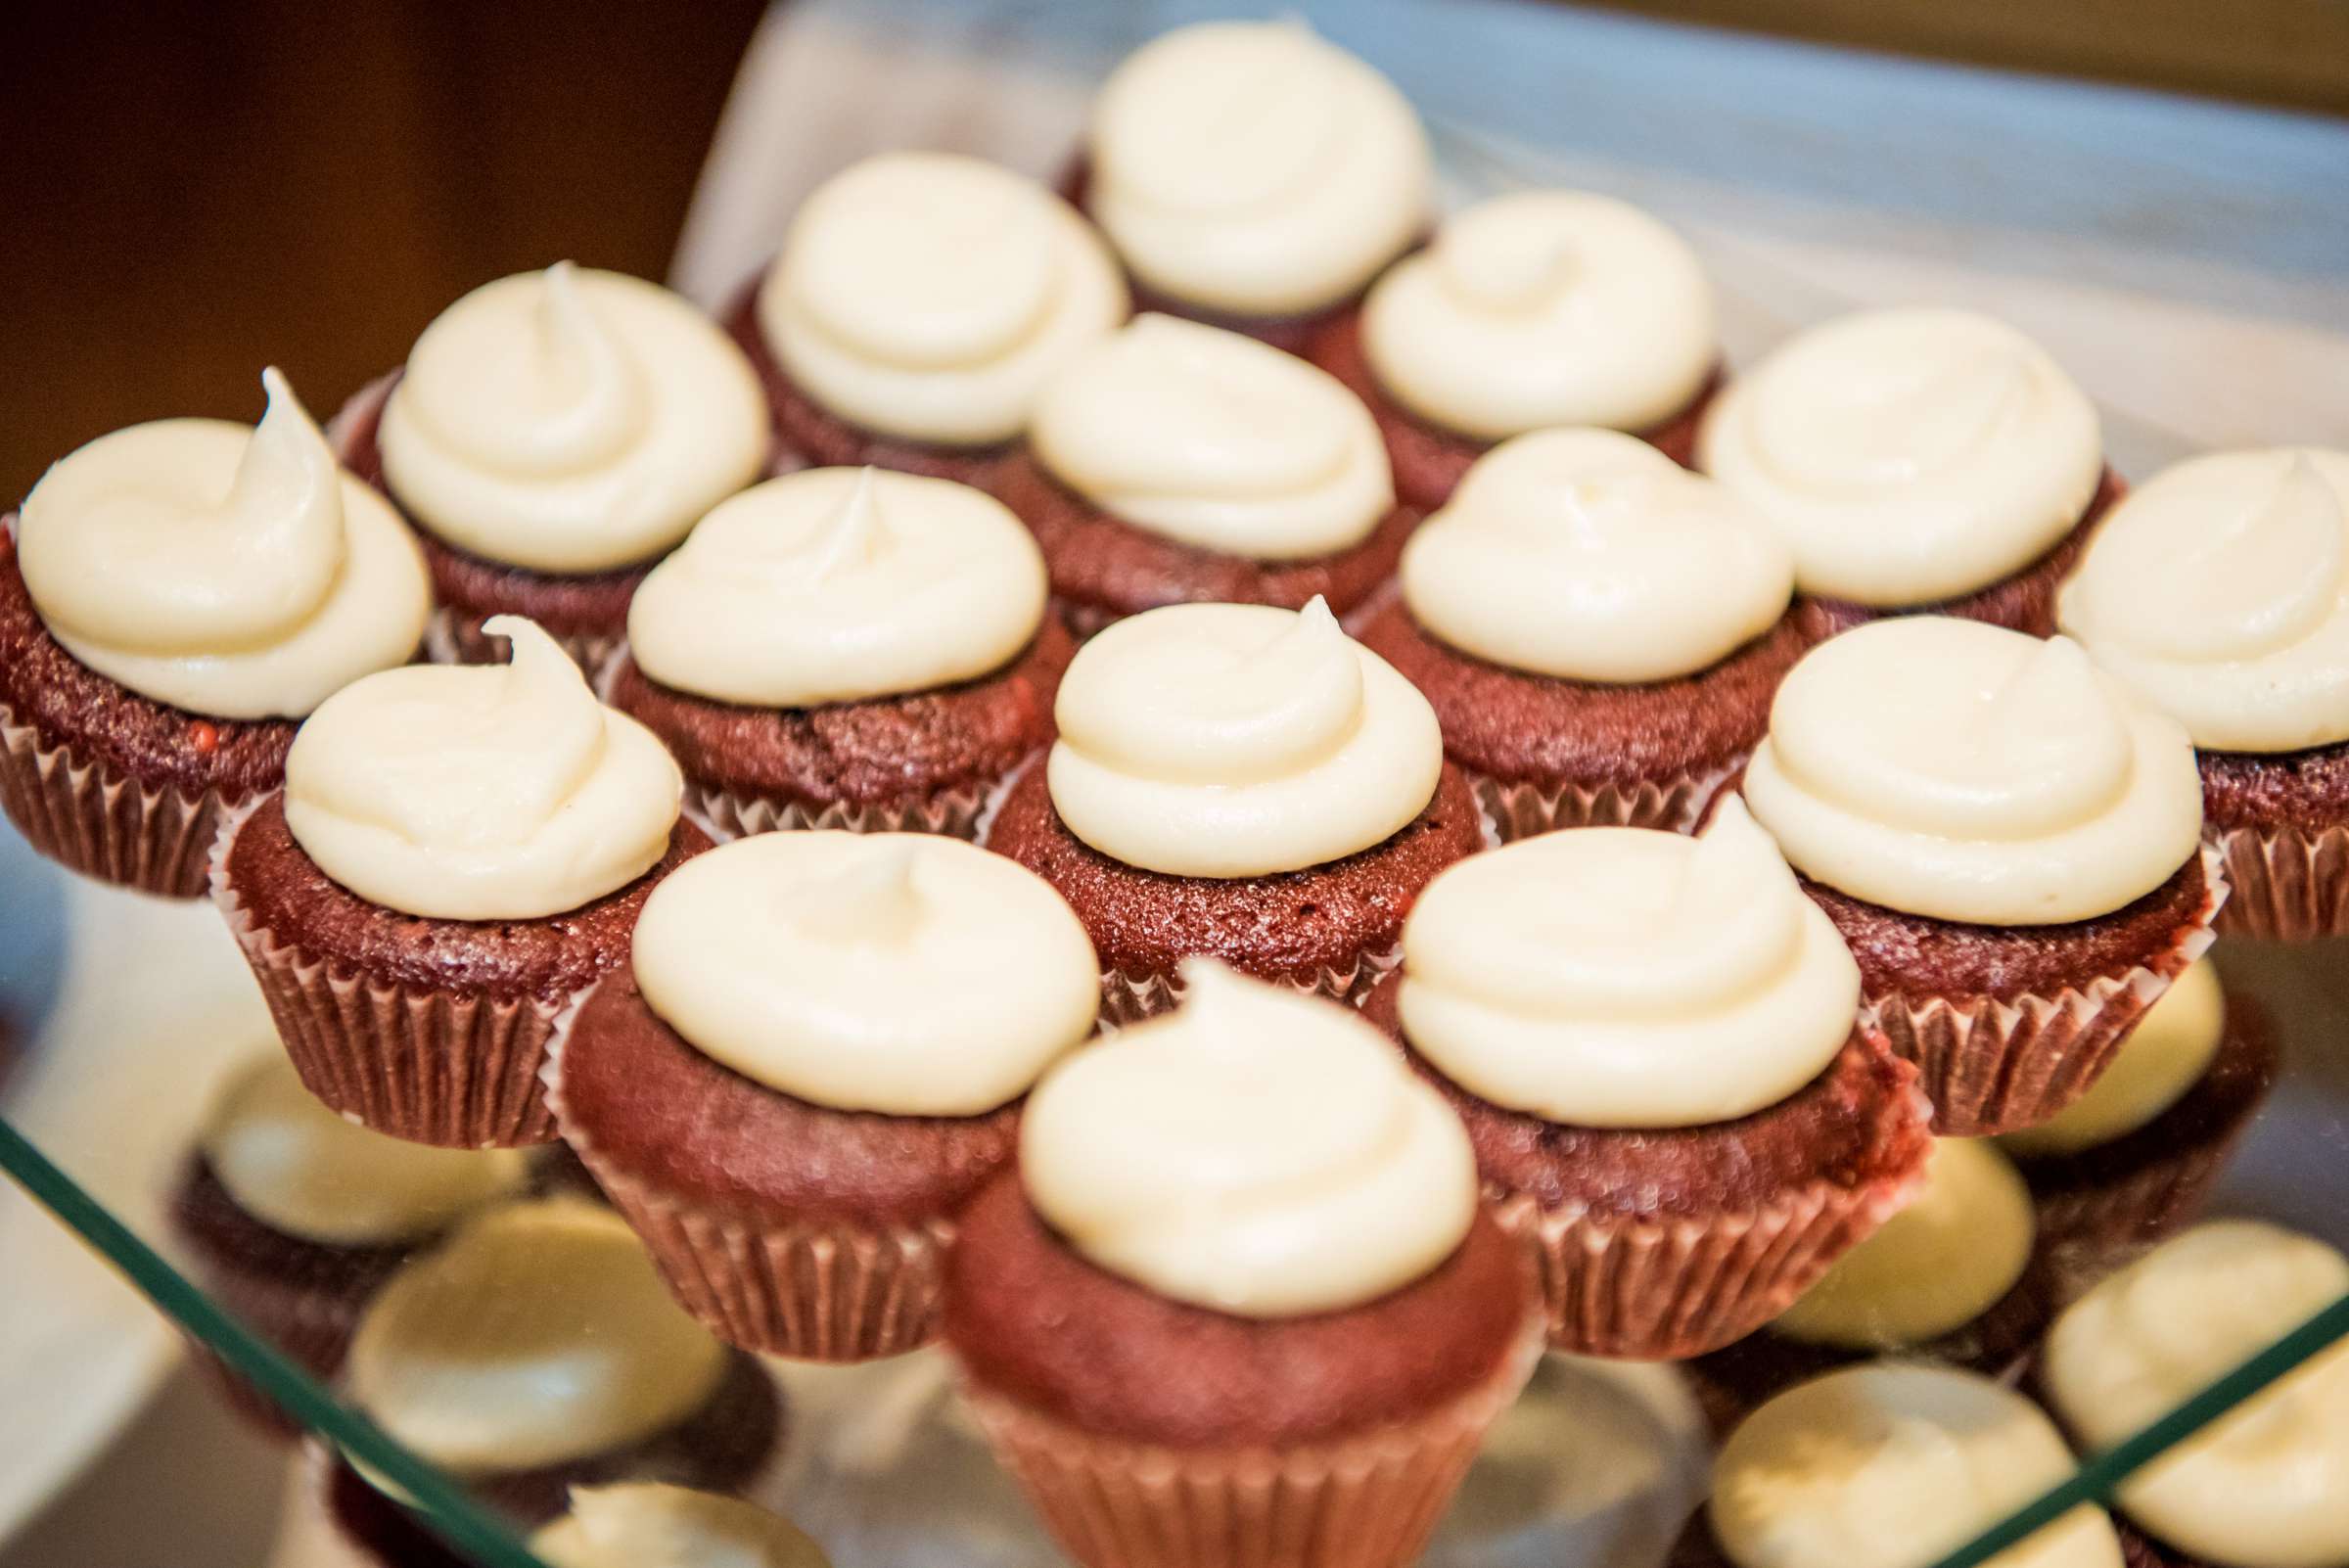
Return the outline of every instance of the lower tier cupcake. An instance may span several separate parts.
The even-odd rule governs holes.
[[[530,1534],[527,1549],[547,1568],[830,1568],[822,1548],[783,1517],[736,1498],[657,1481],[624,1481],[571,1487],[567,1510]],[[363,1568],[473,1568],[473,1559],[457,1555],[426,1528],[346,1468],[328,1461],[303,1481],[323,1494],[316,1503],[335,1539]],[[299,1568],[333,1568],[304,1558]]]
[[[1070,1058],[1033,1095],[1022,1131],[1020,1174],[1002,1177],[967,1210],[949,1268],[944,1331],[974,1415],[1063,1546],[1083,1568],[1219,1568],[1237,1561],[1321,1568],[1398,1568],[1413,1559],[1448,1504],[1487,1424],[1516,1396],[1532,1367],[1540,1321],[1524,1253],[1478,1210],[1472,1160],[1455,1120],[1351,1012],[1194,962],[1182,1011]]]

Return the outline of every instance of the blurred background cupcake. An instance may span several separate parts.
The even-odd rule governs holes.
[[[740,1499],[660,1483],[635,1482],[573,1489],[567,1513],[541,1527],[530,1538],[530,1550],[550,1568],[830,1568],[823,1548],[784,1517]]]

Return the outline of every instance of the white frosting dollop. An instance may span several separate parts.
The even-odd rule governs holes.
[[[1460,1245],[1475,1213],[1479,1183],[1465,1131],[1441,1096],[1411,1074],[1382,1037],[1349,1008],[1240,977],[1209,959],[1183,961],[1184,1004],[1066,1060],[1035,1091],[1022,1124],[1021,1175],[1036,1211],[1090,1262],[1174,1299],[1248,1317],[1278,1317],[1339,1310],[1370,1301],[1422,1277]]]
[[[586,574],[634,565],[663,553],[719,499],[753,482],[764,464],[769,437],[764,397],[747,358],[717,326],[685,300],[648,281],[562,264],[485,284],[452,304],[420,336],[384,409],[379,435],[386,481],[403,507],[436,535],[479,557],[546,573]]]
[[[1196,547],[1261,560],[1290,560],[1328,555],[1361,542],[1395,505],[1390,461],[1370,412],[1344,386],[1318,367],[1243,335],[1163,315],[1146,314],[1081,353],[1048,384],[1037,403],[1030,438],[1036,455],[1062,483],[1122,521]]]
[[[1553,426],[1591,425],[1633,432],[1659,423],[1689,404],[1718,358],[1714,292],[1693,252],[1678,234],[1636,207],[1602,195],[1565,190],[1528,190],[1495,197],[1445,219],[1431,247],[1400,261],[1375,283],[1363,304],[1362,349],[1385,392],[1427,421],[1485,440]]]
[[[2022,1279],[2036,1241],[2036,1219],[2030,1191],[2010,1162],[1986,1140],[1937,1139],[1922,1190],[1830,1267],[1809,1291],[1770,1324],[1770,1332],[1793,1339],[1856,1351],[1893,1351],[1911,1348],[1960,1328],[1997,1305]]]
[[[2207,1222],[2175,1238],[2096,1285],[2058,1318],[2043,1350],[2042,1373],[2054,1407],[2089,1447],[2102,1448],[2133,1435],[2349,1292],[2349,1259],[2322,1241],[2257,1222]],[[2349,1343],[2340,1341],[2140,1469],[2118,1487],[2117,1504],[2131,1519],[2179,1552],[2234,1568],[2332,1568],[2349,1560]]]
[[[668,877],[648,899],[634,934],[633,971],[646,1002],[698,1050],[765,1085],[833,1109],[909,1116],[967,1116],[988,1112],[1025,1093],[1045,1067],[1089,1035],[1099,1003],[1099,967],[1089,941],[1072,910],[1047,884],[1016,862],[962,842],[932,835],[808,831],[752,836],[698,856]]]
[[[707,1404],[725,1372],[727,1351],[672,1301],[642,1247],[618,1214],[580,1199],[506,1205],[470,1221],[441,1245],[403,1268],[369,1306],[355,1333],[345,1374],[350,1397],[365,1413],[419,1456],[462,1475],[537,1469],[620,1450],[673,1426]]]
[[[530,1177],[528,1157],[516,1150],[464,1151],[431,1147],[382,1135],[337,1115],[306,1090],[284,1052],[273,1044],[229,1079],[214,1102],[198,1141],[206,1166],[239,1207],[276,1231],[333,1246],[378,1246],[409,1241],[437,1232],[467,1212],[521,1190]]]
[[[1929,1365],[1880,1362],[1836,1371],[1798,1386],[1765,1404],[1731,1434],[1715,1462],[1709,1520],[1717,1542],[1736,1568],[1924,1568],[2073,1474],[2074,1460],[2051,1420],[2024,1397],[1983,1376]],[[1995,1568],[2122,1568],[2123,1555],[2111,1520],[2101,1508],[2085,1503],[1991,1560]]]
[[[1900,308],[1847,315],[1790,340],[1726,389],[1707,417],[1700,440],[1700,465],[1755,506],[1782,533],[1795,552],[1798,583],[1806,591],[1882,608],[1925,604],[1970,593],[2022,570],[2075,527],[2097,488],[2103,465],[2099,416],[2081,389],[2030,339],[2000,321],[1958,310]]]
[[[17,522],[17,551],[28,593],[50,633],[80,663],[143,696],[204,715],[240,719],[301,716],[353,678],[406,662],[417,651],[431,608],[430,580],[415,541],[389,503],[339,466],[332,450],[279,372],[263,372],[269,407],[258,428],[207,419],[173,419],[131,427],[93,440],[51,467],[25,499]]]
[[[1792,669],[1773,699],[1770,734],[1753,756],[1742,786],[1749,806],[1800,871],[1846,893],[1911,914],[1987,925],[2040,925],[2084,920],[2115,910],[2160,886],[2198,852],[2201,787],[2190,743],[2175,722],[2140,703],[2066,638],[2044,641],[1970,621],[1917,616],[1871,623],[1819,645]]]
[[[740,1499],[660,1483],[635,1482],[572,1489],[569,1513],[535,1531],[529,1544],[531,1553],[552,1568],[830,1568],[823,1550],[787,1519]]]
[[[1047,571],[1033,536],[1004,506],[978,490],[945,480],[846,468],[804,471],[755,486],[717,506],[637,588],[627,617],[631,653],[646,674],[665,685],[722,702],[790,709],[926,691],[988,674],[1008,663],[1033,641],[1046,608]]]
[[[1431,153],[1417,115],[1392,83],[1362,61],[1315,36],[1301,21],[1208,23],[1171,30],[1129,56],[1112,72],[1095,102],[1089,139],[1088,208],[1138,279],[1163,293],[1221,311],[1255,316],[1300,315],[1336,303],[1359,290],[1419,232],[1430,210],[1433,180]]]
[[[1399,1014],[1410,1043],[1449,1077],[1488,1101],[1576,1127],[1679,1128],[1733,1120],[1789,1097],[1819,1075],[1853,1035],[1862,991],[1858,967],[1827,916],[1803,894],[1777,850],[1732,798],[1701,838],[1642,829],[1588,828],[1543,834],[1463,861],[1440,874],[1421,895],[1405,925]]]
[[[320,707],[298,733],[287,761],[285,814],[294,839],[331,878],[364,899],[413,915],[457,920],[531,919],[573,910],[635,880],[665,854],[682,799],[682,774],[659,741],[637,721],[601,705],[563,650],[532,622],[503,615],[484,623],[487,632],[512,639],[513,660],[504,667],[416,666],[379,672],[347,687]]]
[[[2127,1036],[2114,1058],[2086,1093],[2046,1123],[2002,1134],[1998,1141],[2010,1152],[2026,1159],[2063,1156],[2107,1143],[2140,1130],[2173,1107],[2208,1071],[2225,1037],[2226,1003],[2214,965],[2205,957],[2185,970]]]
[[[2108,514],[2058,599],[2059,623],[2100,662],[2185,724],[2197,746],[2216,751],[2278,753],[2349,741],[2349,451],[2298,448],[2211,454],[2172,467],[2129,494]]]
[[[1079,650],[1059,688],[1055,715],[1060,734],[1046,762],[1052,804],[1073,834],[1103,854],[1143,869],[1180,876],[1240,879],[1328,863],[1379,844],[1414,819],[1433,797],[1443,765],[1441,731],[1427,700],[1386,662],[1347,637],[1318,596],[1300,613],[1263,606],[1180,604],[1117,622]]]
[[[1567,679],[1620,683],[1670,679],[1705,669],[1775,624],[1785,611],[1794,583],[1791,553],[1735,496],[1632,437],[1605,430],[1553,430],[1518,437],[1494,448],[1470,468],[1445,507],[1412,534],[1399,567],[1404,594],[1413,619],[1448,644],[1506,668]]]
[[[1130,306],[1123,275],[1100,236],[1076,211],[1032,179],[972,158],[906,151],[863,160],[816,188],[795,217],[757,302],[760,330],[796,383],[826,409],[868,431],[938,444],[982,445],[1010,439],[1022,430],[1040,387],[1070,356],[1125,320]]]

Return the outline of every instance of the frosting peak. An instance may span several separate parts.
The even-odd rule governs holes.
[[[1416,817],[1433,795],[1442,763],[1441,735],[1426,700],[1386,663],[1346,636],[1318,597],[1300,613],[1260,606],[1182,604],[1115,623],[1081,649],[1062,682],[1055,712],[1060,734],[1047,762],[1053,803],[1073,833],[1100,852],[1141,868],[1177,875],[1238,878],[1323,864],[1378,844]]]
[[[512,640],[513,660],[505,667],[408,667],[372,675],[330,698],[299,732],[287,762],[286,820],[296,839],[328,875],[364,898],[415,915],[463,920],[537,918],[577,907],[633,881],[662,857],[678,813],[682,776],[660,743],[636,721],[598,703],[576,666],[543,629],[519,617],[499,616],[484,629]]]
[[[1792,592],[1792,556],[1760,520],[1719,484],[1682,470],[1645,442],[1608,430],[1552,430],[1515,438],[1494,448],[1469,469],[1449,503],[1412,535],[1401,562],[1402,587],[1413,618],[1448,644],[1505,667],[1565,679],[1631,683],[1669,679],[1710,667],[1778,622]]]
[[[1460,1244],[1474,1216],[1478,1183],[1465,1132],[1440,1096],[1413,1077],[1383,1038],[1349,1009],[1242,978],[1209,959],[1183,963],[1184,1005],[1063,1062],[1033,1095],[1022,1129],[1021,1173],[1036,1211],[1090,1261],[1172,1298],[1245,1316],[1275,1317],[1337,1310],[1373,1299],[1424,1275]]]
[[[718,701],[768,707],[797,708],[927,691],[988,674],[1009,663],[1034,639],[1046,608],[1046,571],[1033,536],[1002,505],[979,491],[945,481],[879,470],[807,470],[754,486],[716,507],[637,589],[628,614],[631,653],[644,671],[663,684]]]
[[[1037,456],[1064,483],[1118,518],[1188,544],[1261,560],[1308,558],[1346,549],[1369,534],[1394,504],[1391,469],[1370,412],[1332,376],[1304,360],[1239,334],[1163,315],[1145,314],[1077,356],[1043,391],[1030,435]]]

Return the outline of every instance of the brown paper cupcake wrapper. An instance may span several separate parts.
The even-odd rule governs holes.
[[[2300,942],[2349,935],[2349,826],[2335,826],[2317,833],[2291,827],[2270,834],[2248,828],[2221,832],[2214,842],[2233,891],[2220,913],[2218,928],[2223,934],[2269,940]]]
[[[1128,1026],[1174,1010],[1179,1005],[1186,987],[1173,974],[1137,974],[1112,969],[1101,976],[1102,1005],[1098,1020],[1104,1030]],[[1401,948],[1365,955],[1344,968],[1324,968],[1309,981],[1291,977],[1269,977],[1275,985],[1358,1007],[1379,980],[1402,963]]]
[[[2201,855],[2207,890],[2204,906],[2166,955],[2119,974],[2096,977],[2081,987],[2008,1000],[1985,995],[1871,998],[1864,1006],[1864,1017],[1881,1029],[1895,1053],[1919,1067],[1923,1088],[1935,1107],[1934,1132],[1941,1136],[1988,1136],[2048,1121],[2082,1095],[2103,1072],[2126,1036],[2176,977],[2216,940],[2211,921],[2231,891],[2217,853],[2206,846]]]
[[[210,788],[191,798],[176,788],[145,786],[101,762],[82,760],[69,744],[50,744],[9,705],[0,704],[0,807],[38,853],[73,872],[169,899],[198,899],[207,893],[208,856],[225,813],[242,802]]]
[[[977,843],[983,819],[997,796],[999,781],[962,789],[944,791],[908,805],[891,806],[833,803],[812,809],[806,804],[740,796],[696,785],[689,787],[685,811],[719,844],[758,833],[809,830],[843,830],[860,833],[902,832],[930,833]]]
[[[1415,1559],[1448,1507],[1491,1422],[1519,1394],[1539,1356],[1537,1332],[1489,1379],[1436,1411],[1348,1440],[1273,1452],[1171,1450],[1089,1435],[964,1380],[964,1398],[1004,1466],[1013,1474],[1060,1545],[1082,1568],[1400,1568]]]
[[[1821,1179],[1760,1209],[1702,1218],[1601,1217],[1583,1208],[1547,1209],[1530,1195],[1488,1186],[1486,1195],[1497,1222],[1529,1247],[1537,1265],[1552,1349],[1614,1359],[1681,1360],[1718,1350],[1759,1329],[1818,1280],[1830,1264],[1911,1199],[1924,1176],[1921,1170],[1905,1178],[1846,1187]],[[1915,1114],[1921,1123],[1931,1109],[1916,1095]]]
[[[2198,1216],[2244,1129],[2239,1124],[2223,1135],[2197,1146],[2179,1149],[2170,1157],[2116,1179],[2033,1190],[2040,1235],[2066,1254],[2072,1274],[2098,1277],[2123,1259],[2181,1230]]]
[[[225,874],[229,851],[252,809],[248,807],[233,813],[222,828],[211,874],[212,895],[256,978],[289,1057],[306,1087],[327,1106],[378,1131],[415,1142],[453,1148],[515,1147],[551,1141],[557,1134],[538,1078],[559,1001],[424,990],[336,974],[325,959],[255,924]]]
[[[1744,765],[1743,756],[1729,766],[1654,782],[1644,781],[1629,790],[1614,784],[1591,787],[1572,783],[1548,784],[1504,781],[1471,769],[1462,769],[1502,845],[1558,829],[1593,826],[1636,827],[1687,833],[1720,785]]]
[[[353,1295],[294,1287],[231,1270],[204,1269],[199,1275],[207,1293],[238,1321],[261,1337],[317,1381],[330,1382],[343,1363],[363,1303]],[[304,1428],[205,1343],[189,1334],[187,1341],[193,1366],[240,1416],[265,1432],[282,1437],[297,1437]]]

